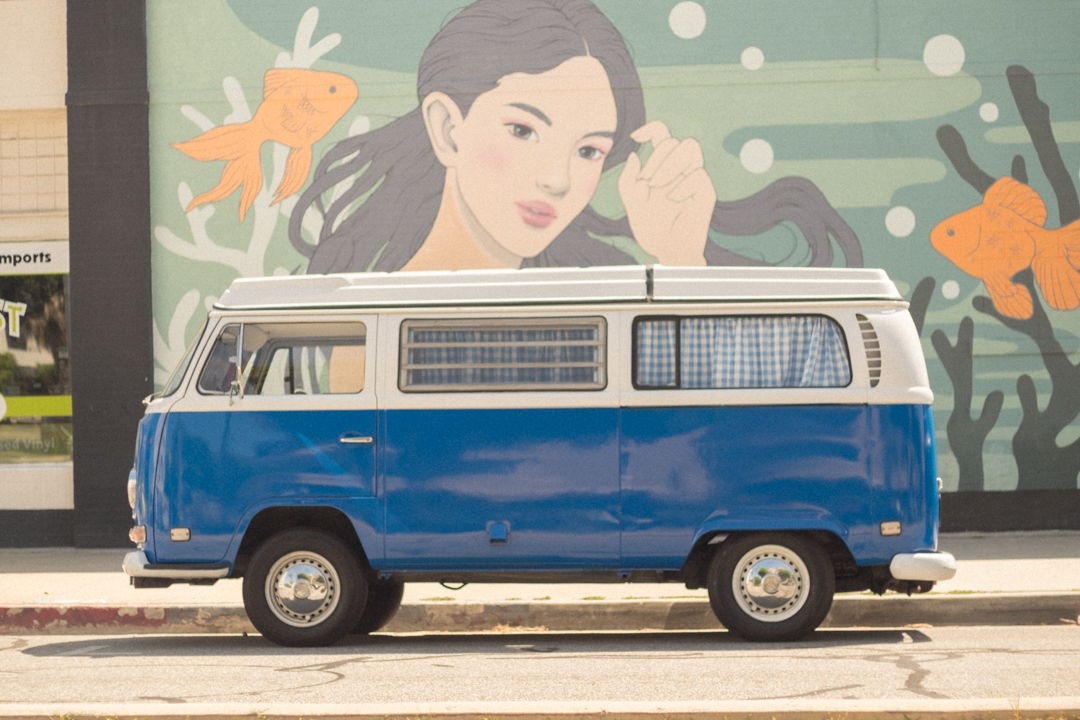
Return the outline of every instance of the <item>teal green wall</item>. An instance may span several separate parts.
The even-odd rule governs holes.
[[[669,22],[672,0],[597,0],[631,48],[644,88],[648,118],[663,120],[676,136],[696,138],[720,200],[745,198],[782,176],[803,176],[813,182],[857,234],[867,267],[884,267],[909,298],[921,282],[929,300],[922,337],[933,384],[942,476],[947,490],[1076,489],[1076,471],[1064,480],[1032,467],[1029,455],[1060,456],[1063,468],[1073,462],[1071,444],[1080,441],[1080,398],[1067,397],[1066,383],[1080,384],[1080,378],[1059,362],[1056,398],[1047,365],[1056,362],[1047,342],[1055,339],[1072,363],[1080,362],[1080,311],[1049,310],[1045,325],[1012,326],[973,307],[973,298],[987,295],[981,279],[966,274],[931,246],[928,234],[937,223],[981,202],[980,193],[959,175],[937,141],[938,128],[949,124],[961,134],[976,165],[994,178],[1009,174],[1015,154],[1025,158],[1029,184],[1047,204],[1049,229],[1060,226],[1054,189],[1047,180],[1011,93],[1005,69],[1020,64],[1035,76],[1039,98],[1048,105],[1061,156],[1074,184],[1080,171],[1080,6],[1075,2],[938,1],[924,0],[748,3],[729,0],[698,0],[707,22],[697,37],[680,39]],[[313,29],[311,3],[280,0],[148,0],[147,4],[156,376],[159,386],[194,335],[208,307],[236,276],[306,273],[307,261],[288,241],[287,218],[295,196],[276,206],[258,200],[242,224],[238,220],[238,193],[184,215],[191,197],[216,185],[224,163],[195,161],[169,145],[192,139],[209,127],[245,119],[259,107],[264,73],[278,63],[347,74],[359,87],[359,100],[314,148],[315,161],[348,134],[382,126],[416,107],[415,72],[425,45],[463,1],[329,0],[319,3]],[[1001,392],[1004,405],[982,443],[983,472],[961,471],[946,434],[958,387],[969,384],[977,417],[987,395]],[[807,251],[798,229],[785,223],[760,237],[711,237],[724,247],[777,264],[806,264]],[[972,379],[950,379],[930,337],[940,330],[953,344],[964,317],[973,319]],[[935,75],[923,58],[930,40],[944,34],[964,51],[958,71]],[[614,170],[607,172],[594,198],[593,207],[610,217],[623,215]],[[750,172],[739,159],[748,141],[766,140],[775,157],[766,172]],[[1038,406],[1023,412],[1016,384],[1022,374],[1033,380]],[[262,147],[263,169],[283,168],[284,150],[270,142]],[[1039,415],[1051,405],[1068,427],[1047,440],[1052,421]],[[740,59],[751,47],[760,49],[764,64],[749,70]],[[956,418],[953,425],[977,436],[988,430]],[[1032,453],[1014,455],[1014,438],[1024,422],[1021,440]],[[645,262],[650,259],[625,238],[616,243]],[[900,227],[886,218],[913,220],[913,227]]]

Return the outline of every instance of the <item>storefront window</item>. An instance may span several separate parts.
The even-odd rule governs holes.
[[[67,274],[0,276],[0,395],[4,414],[0,420],[0,464],[70,462],[72,451],[71,392],[66,319],[67,295]]]

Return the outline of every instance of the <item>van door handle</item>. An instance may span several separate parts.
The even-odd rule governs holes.
[[[373,444],[375,439],[371,436],[364,436],[353,434],[345,434],[339,437],[339,443],[346,444]]]

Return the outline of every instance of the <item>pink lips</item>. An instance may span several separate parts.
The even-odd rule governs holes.
[[[537,200],[517,202],[517,206],[521,217],[525,223],[531,226],[539,228],[546,228],[557,218],[557,212],[553,206],[545,202]]]

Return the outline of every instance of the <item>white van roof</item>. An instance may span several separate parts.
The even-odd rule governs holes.
[[[261,309],[533,304],[538,303],[684,302],[824,301],[849,300],[902,301],[902,296],[882,269],[758,267],[669,267],[656,265],[577,268],[555,268],[406,272],[379,272],[236,279],[215,305],[219,309]]]

